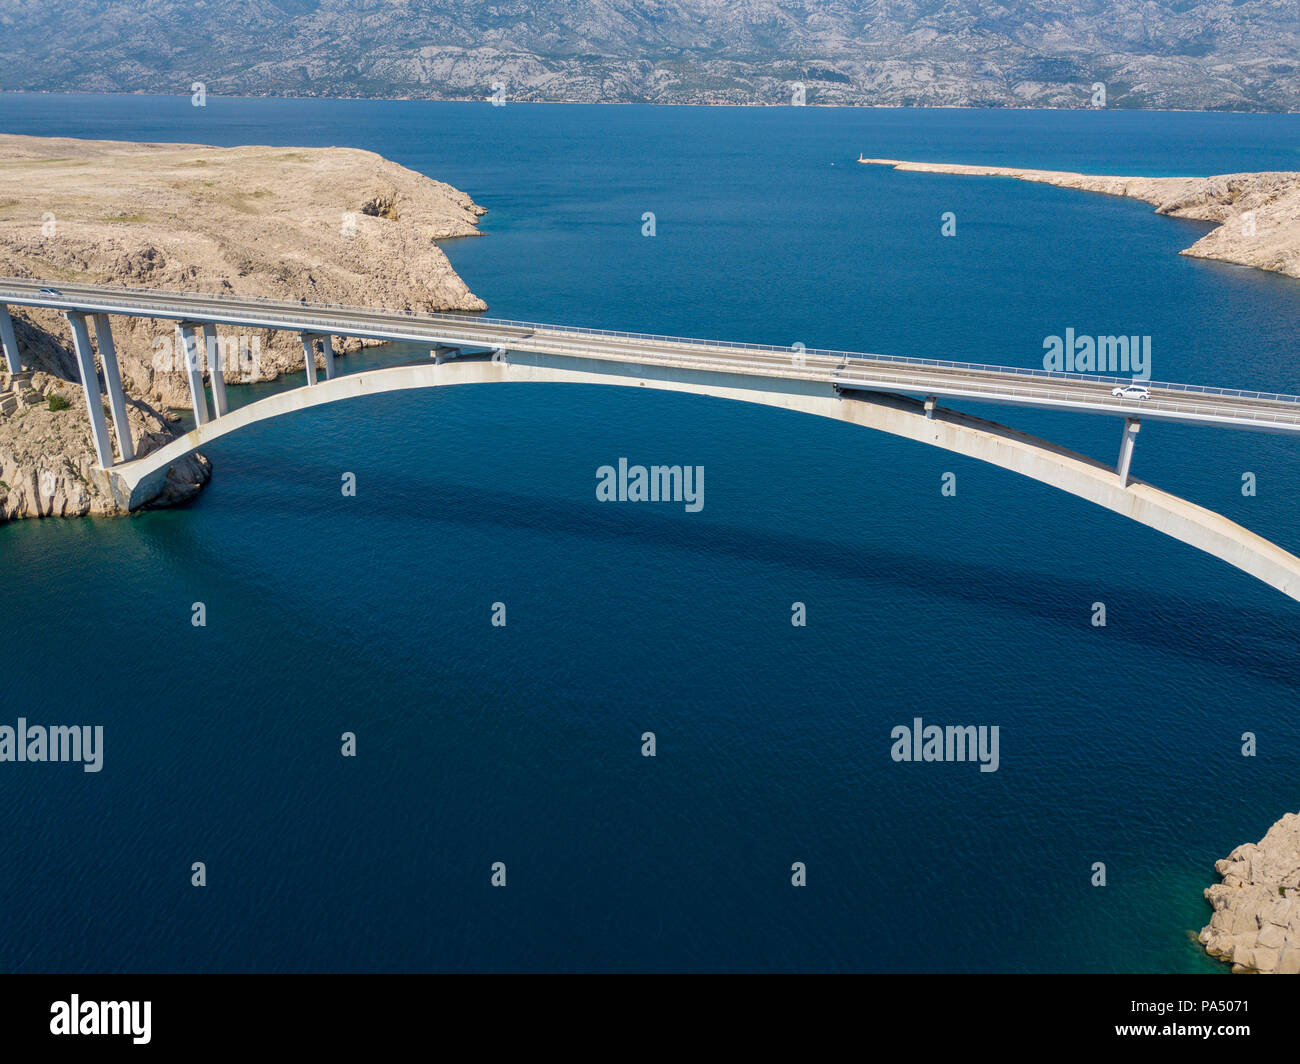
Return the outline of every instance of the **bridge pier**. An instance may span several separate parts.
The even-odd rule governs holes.
[[[75,352],[84,391],[98,463],[101,469],[108,469],[113,466],[113,453],[103,409],[98,375],[96,371],[94,356],[84,314],[69,311],[66,315],[72,330]]]
[[[937,399],[933,396],[926,396],[924,403],[924,415],[927,420],[933,420]]]
[[[211,323],[204,323],[202,329],[212,391],[214,417],[218,418],[228,413],[228,405],[225,387],[223,362],[215,325]]]
[[[314,344],[315,334],[304,332],[300,336],[305,359],[307,384],[309,387],[317,384],[317,375],[315,363],[315,349]]]
[[[111,408],[119,453],[123,462],[133,461],[134,452],[119,365],[108,316],[97,312],[94,316],[95,333]]]
[[[10,313],[7,305],[0,304],[0,343],[3,347],[10,373],[14,374],[21,373],[23,369],[20,353],[17,344]]]
[[[207,424],[211,419],[207,405],[203,383],[201,358],[196,331],[199,327],[192,323],[182,322],[176,326],[177,340],[183,355],[185,370],[189,385],[197,425]]]
[[[1121,487],[1127,487],[1129,483],[1129,471],[1137,434],[1140,429],[1140,423],[1138,419],[1126,417],[1125,421],[1117,469]]]
[[[334,353],[332,345],[332,336],[324,333],[321,337],[324,362],[325,380],[331,380],[335,378],[336,372]]]

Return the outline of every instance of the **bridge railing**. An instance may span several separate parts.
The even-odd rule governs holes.
[[[1123,413],[1140,418],[1144,411],[1185,414],[1192,419],[1214,417],[1240,422],[1248,421],[1300,427],[1300,406],[1294,411],[1276,411],[1265,408],[1228,408],[1203,403],[1191,404],[1164,398],[1156,391],[1147,401],[1126,403]],[[1008,381],[996,384],[997,396],[1016,397],[1028,400],[1045,400],[1056,399],[1076,405],[1104,407],[1108,413],[1116,413],[1114,402],[1110,396],[1103,393],[1080,394],[1074,391],[1054,390],[1045,385],[1036,387],[1026,383],[1016,383]],[[835,378],[842,384],[860,383],[893,390],[924,391],[924,387],[911,382],[864,376]],[[972,394],[971,398],[992,400],[996,397]],[[971,393],[979,390],[978,384],[972,384]]]
[[[150,303],[206,301],[214,303],[255,304],[284,315],[286,330],[314,326],[326,331],[348,323],[310,315],[313,310],[325,310],[340,315],[371,319],[377,315],[404,318],[417,325],[462,324],[485,328],[511,329],[544,334],[567,334],[657,344],[759,353],[793,358],[800,356],[844,361],[840,372],[849,371],[854,362],[924,367],[1115,386],[1132,383],[1134,378],[909,356],[740,342],[574,326],[567,326],[462,313],[393,310],[340,303],[304,303],[261,296],[230,297],[156,289],[113,286],[112,295],[137,296]],[[1182,383],[1146,380],[1139,382],[1154,390],[1288,403],[1300,406],[1300,395]],[[5,300],[5,287],[15,282],[23,286],[45,283],[15,278],[0,278],[0,301]],[[76,296],[50,301],[77,305]],[[18,291],[19,298],[30,298],[30,294]]]
[[[972,398],[993,401],[998,397],[1015,397],[1031,400],[1055,399],[1077,405],[1104,407],[1107,413],[1117,413],[1114,401],[1110,394],[1069,391],[1050,388],[1051,380],[1104,380],[1108,383],[1129,384],[1132,378],[1101,378],[1041,371],[1035,373],[1007,370],[1005,376],[989,389],[982,389],[980,381],[971,381],[969,391]],[[1250,421],[1300,427],[1300,397],[1277,396],[1289,401],[1294,410],[1275,411],[1264,409],[1212,407],[1203,402],[1191,404],[1164,397],[1157,389],[1146,402],[1127,404],[1120,413],[1140,416],[1143,410],[1185,414],[1195,418],[1218,417],[1239,422]],[[831,370],[832,382],[849,385],[858,383],[891,391],[924,393],[927,385],[888,370],[898,370],[901,360],[883,356],[878,362],[884,372],[873,375],[865,366],[846,365],[842,353],[834,353],[840,364]],[[1238,395],[1272,398],[1272,393],[1235,392],[1229,389],[1204,389],[1181,385],[1171,389],[1175,394],[1184,392],[1200,396],[1218,392],[1234,397]],[[972,363],[967,364],[915,359],[913,363],[947,367],[958,365],[981,371],[1000,369]],[[675,359],[673,354],[649,351],[637,356],[647,361],[667,361]],[[719,359],[715,364],[724,367],[730,362]],[[853,375],[852,370],[861,368],[862,375]],[[777,349],[784,357],[790,353],[785,349]],[[807,354],[824,354],[810,349]],[[1035,382],[1025,381],[1026,377],[1036,378]],[[763,363],[748,363],[760,368]],[[1153,383],[1152,388],[1160,389],[1161,385]],[[995,393],[981,395],[981,390]]]

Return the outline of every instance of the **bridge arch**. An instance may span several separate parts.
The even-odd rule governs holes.
[[[1046,441],[993,422],[941,408],[928,418],[923,403],[900,396],[863,392],[834,393],[826,382],[811,382],[792,390],[791,381],[771,382],[753,375],[660,367],[648,375],[647,367],[587,358],[567,358],[511,352],[509,361],[461,360],[361,371],[272,395],[199,426],[156,451],[107,471],[118,501],[135,510],[157,495],[169,467],[186,455],[246,425],[307,408],[366,395],[443,386],[515,382],[592,384],[650,388],[756,403],[844,421],[974,458],[1033,479],[1115,512],[1205,552],[1300,601],[1300,558],[1219,514],[1135,479],[1124,486],[1112,467]]]

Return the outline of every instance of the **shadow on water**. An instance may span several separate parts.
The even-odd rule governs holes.
[[[1083,579],[897,550],[810,535],[794,535],[742,525],[690,520],[644,507],[634,515],[623,509],[527,495],[435,478],[365,472],[364,506],[338,506],[338,468],[277,461],[275,467],[246,467],[239,470],[243,506],[260,515],[339,520],[433,521],[465,527],[507,528],[548,535],[572,536],[605,543],[630,541],[640,548],[684,549],[701,556],[724,556],[786,569],[794,567],[838,580],[850,580],[888,592],[1004,610],[1073,628],[1079,625],[1079,602],[1124,602],[1126,642],[1193,661],[1236,669],[1294,690],[1300,690],[1300,654],[1296,650],[1297,608],[1277,592],[1277,607],[1241,606],[1219,598],[1206,598],[1192,587],[1186,595],[1140,588],[1102,573]],[[186,550],[205,555],[219,568],[229,561],[206,540],[186,538]],[[174,551],[177,529],[169,528],[170,543],[159,541],[159,550]],[[284,487],[317,484],[326,490],[285,492]],[[942,576],[936,576],[936,562],[942,560]]]

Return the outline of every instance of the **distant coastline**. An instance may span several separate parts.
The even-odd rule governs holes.
[[[899,171],[985,177],[1002,177],[1143,200],[1156,206],[1156,213],[1217,223],[1217,227],[1180,254],[1258,268],[1300,279],[1300,171],[1249,172],[1202,177],[1153,177],[1085,175],[1081,173],[979,165],[931,163],[859,157],[858,163],[887,166]]]
[[[935,103],[931,104],[907,104],[858,101],[820,101],[813,99],[799,107],[823,110],[862,110],[1042,112],[1098,111],[1083,103],[1069,107],[1044,104]],[[679,101],[647,100],[580,100],[556,98],[509,100],[509,106],[539,106],[691,108],[778,109],[796,107],[785,99],[772,101],[755,100]],[[265,100],[321,100],[387,102],[465,103],[480,104],[488,99],[487,94],[459,95],[394,95],[274,92],[252,92],[209,93],[220,99]],[[1173,107],[1127,107],[1115,105],[1107,109],[1112,113],[1189,114],[1250,116],[1275,116],[1300,115],[1300,109],[1240,109]],[[189,98],[191,93],[183,91],[166,92],[144,89],[109,91],[82,89],[34,89],[13,88],[0,90],[0,95],[112,97],[116,96]]]

